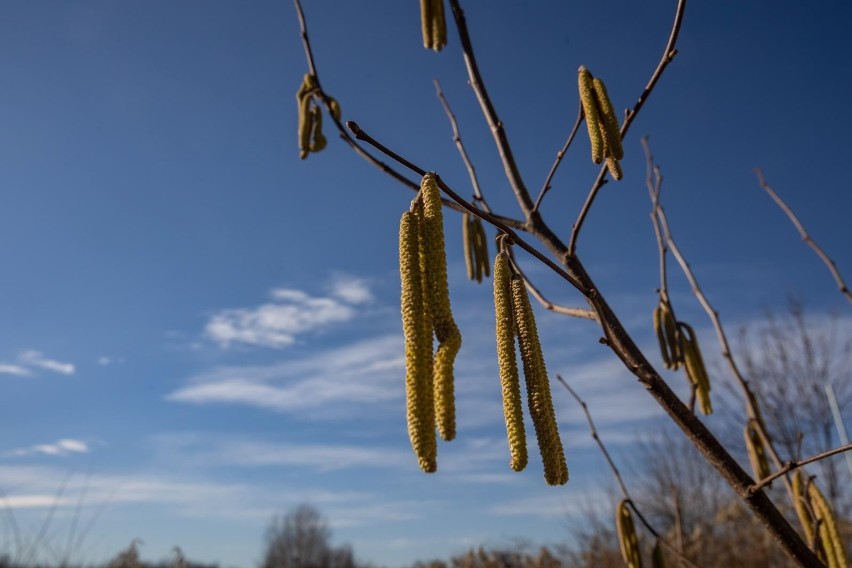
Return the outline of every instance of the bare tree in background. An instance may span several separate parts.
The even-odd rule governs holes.
[[[266,552],[261,568],[356,568],[351,548],[347,546],[334,548],[330,544],[331,532],[327,523],[313,506],[302,504],[284,516],[277,516],[273,518],[267,530],[266,539]]]
[[[800,301],[791,300],[786,314],[769,313],[766,322],[743,330],[741,356],[746,374],[757,398],[769,433],[790,460],[825,451],[839,443],[825,388],[830,383],[834,390],[842,414],[852,403],[852,338],[838,317],[817,317],[807,313]],[[813,466],[836,511],[846,517],[852,510],[852,493],[848,489],[852,481],[844,463],[844,456],[836,456],[821,461]]]

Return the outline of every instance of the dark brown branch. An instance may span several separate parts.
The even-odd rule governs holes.
[[[650,523],[636,506],[614,461],[605,446],[598,433],[587,404],[561,376],[557,373],[556,378],[568,391],[580,406],[584,413],[589,427],[591,436],[598,446],[614,475],[624,497],[628,502],[642,524],[666,549],[678,556],[678,558],[684,561],[691,566],[698,568],[694,563],[684,556],[678,548],[668,543]]]
[[[478,67],[467,27],[465,16],[458,0],[449,0],[449,2],[460,38],[465,63],[468,73],[471,86],[479,102],[493,137],[507,177],[525,217],[529,218],[534,205],[520,174],[502,122],[498,116],[489,96]]]
[[[534,212],[538,210],[545,195],[550,189],[552,180],[561,162],[568,150],[576,134],[583,119],[583,107],[580,103],[577,118],[567,139],[562,148],[557,153],[556,158],[546,178],[533,207]]]
[[[813,239],[804,227],[796,215],[788,205],[774,190],[766,181],[760,167],[754,170],[758,180],[759,184],[769,195],[788,217],[799,233],[802,239],[817,255],[826,266],[831,273],[838,287],[841,294],[852,304],[852,293],[842,277],[834,261],[827,254]]]
[[[665,70],[677,54],[676,45],[682,22],[687,0],[678,0],[673,26],[667,43],[662,55],[661,59],[651,77],[633,108],[627,112],[620,132],[623,139],[626,135],[632,122],[647,100]],[[607,168],[605,164],[601,169],[573,226],[568,246],[569,255],[574,255],[576,251],[576,242],[585,219],[600,189],[604,185],[607,173]]]
[[[750,493],[749,489],[755,482],[719,441],[680,399],[648,361],[626,330],[595,284],[578,257],[570,253],[565,246],[537,215],[531,215],[527,231],[538,238],[565,266],[567,273],[520,239],[516,242],[583,293],[597,315],[606,339],[605,343],[639,381],[743,501],[749,507],[788,555],[801,566],[808,568],[824,568],[820,561],[763,491]],[[518,236],[493,217],[464,201],[438,178],[439,185],[445,193],[467,210],[501,229],[511,236]],[[382,152],[424,176],[426,172],[372,139],[350,120],[347,124],[359,140],[366,141]]]
[[[516,232],[493,215],[474,206],[462,198],[453,190],[438,176],[436,181],[443,192],[464,209],[495,226],[511,237],[512,241],[546,265],[580,291],[579,284],[572,276],[540,252],[520,238]],[[358,140],[362,140],[419,175],[424,176],[427,172],[391,150],[373,138],[361,129],[358,124],[353,121],[348,121],[347,126]]]
[[[753,492],[771,484],[774,480],[789,473],[798,468],[833,456],[842,453],[852,450],[852,443],[850,443],[815,455],[805,459],[799,460],[790,460],[785,463],[781,469],[755,483],[752,487]]]
[[[482,209],[490,213],[491,210],[483,196],[474,167],[468,155],[462,142],[458,125],[456,118],[441,88],[439,81],[437,79],[433,81],[435,86],[437,96],[449,120],[453,133],[453,140],[465,165],[471,180],[472,189],[475,203],[481,204]]]

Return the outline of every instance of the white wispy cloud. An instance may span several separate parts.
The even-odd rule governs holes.
[[[400,377],[404,365],[400,336],[383,336],[281,362],[263,366],[223,367],[191,378],[188,385],[167,395],[168,401],[198,404],[239,404],[285,412],[320,412],[334,417],[341,405],[353,403],[380,403],[400,398],[404,393]]]
[[[31,371],[19,365],[9,364],[0,364],[0,374],[6,374],[20,376],[28,376],[33,375]]]
[[[206,336],[224,348],[236,343],[274,348],[281,348],[294,344],[298,335],[350,320],[357,314],[352,305],[363,303],[371,299],[371,293],[365,281],[355,278],[338,276],[331,285],[332,294],[326,297],[313,296],[301,290],[282,288],[273,289],[270,294],[272,301],[255,307],[226,309],[217,312],[210,318],[205,327]]]
[[[21,364],[44,369],[66,375],[71,375],[75,373],[75,365],[71,363],[66,363],[51,359],[46,358],[43,353],[35,350],[24,350],[19,355],[19,360]]]
[[[3,453],[4,456],[28,456],[38,454],[56,456],[66,456],[75,453],[86,453],[90,450],[87,443],[83,441],[75,439],[65,438],[52,443],[44,444],[39,444],[24,448],[20,448],[8,451]]]

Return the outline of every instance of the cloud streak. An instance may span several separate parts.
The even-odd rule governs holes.
[[[75,372],[75,365],[71,363],[65,363],[55,360],[46,358],[41,352],[34,350],[25,350],[20,353],[19,358],[20,363],[28,366],[35,367],[66,375],[73,375]]]
[[[17,457],[36,455],[62,456],[66,456],[77,453],[89,453],[89,447],[87,443],[80,440],[65,438],[49,444],[39,444],[24,448],[20,448],[3,453],[4,456]]]
[[[273,289],[270,293],[272,301],[253,308],[236,308],[220,310],[211,317],[205,327],[205,335],[223,348],[238,344],[275,348],[282,348],[292,345],[299,335],[325,328],[333,324],[349,321],[357,314],[354,305],[365,303],[373,298],[365,281],[351,277],[337,276],[331,286],[331,295],[324,297],[312,296],[304,291],[286,288]]]

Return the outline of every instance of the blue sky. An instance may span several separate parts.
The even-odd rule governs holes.
[[[451,295],[464,342],[457,364],[459,437],[439,447],[439,473],[420,474],[406,435],[396,238],[399,216],[414,195],[360,160],[327,129],[329,148],[301,162],[297,157],[295,92],[306,69],[294,11],[289,2],[151,1],[0,2],[0,267],[0,396],[4,428],[0,428],[0,486],[26,535],[33,535],[54,502],[59,504],[41,556],[64,550],[78,501],[83,503],[81,523],[98,516],[75,559],[103,560],[139,536],[144,558],[159,559],[179,544],[190,558],[248,568],[260,558],[268,518],[302,502],[312,502],[330,519],[337,542],[350,542],[361,559],[392,567],[518,536],[545,543],[566,539],[568,518],[605,494],[610,475],[589,439],[583,416],[569,398],[554,390],[572,480],[563,488],[546,487],[536,458],[522,474],[510,472],[496,375],[490,286],[465,281],[458,215],[446,214]],[[605,187],[581,235],[578,253],[627,326],[657,363],[650,327],[658,268],[638,136],[647,134],[666,177],[663,198],[676,237],[726,324],[745,326],[796,293],[818,312],[849,313],[827,272],[759,187],[751,170],[757,165],[851,279],[849,176],[852,82],[848,33],[852,9],[836,0],[816,8],[805,2],[689,3],[676,58],[625,139],[624,181]],[[515,2],[465,3],[469,24],[483,74],[529,186],[539,188],[577,113],[576,70],[581,63],[605,80],[617,108],[632,106],[661,55],[676,2]],[[484,121],[468,86],[456,36],[440,55],[422,49],[416,2],[304,2],[322,85],[362,127],[468,196],[471,188],[431,82],[440,78],[491,206],[505,215],[516,211]],[[588,401],[605,438],[619,456],[628,454],[637,434],[656,430],[662,411],[599,343],[595,324],[537,311],[549,371],[564,375]],[[596,172],[581,132],[544,202],[543,215],[565,238]],[[707,324],[680,278],[672,280],[680,316],[696,326],[708,357],[716,350]],[[535,263],[524,265],[553,300],[576,305],[580,296]],[[3,525],[0,549],[13,549],[8,524]]]

